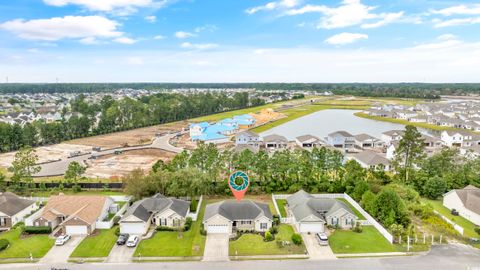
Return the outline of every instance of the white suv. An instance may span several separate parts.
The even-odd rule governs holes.
[[[70,235],[62,235],[58,237],[57,238],[55,242],[55,246],[56,245],[58,246],[63,245],[71,238]]]
[[[139,239],[138,236],[131,235],[128,239],[126,245],[128,247],[135,247],[138,243]]]
[[[319,245],[323,246],[327,246],[328,244],[328,238],[326,234],[324,233],[318,233],[315,235],[317,240],[319,244]]]

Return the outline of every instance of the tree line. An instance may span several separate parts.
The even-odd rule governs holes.
[[[0,123],[0,152],[14,151],[26,147],[32,147],[57,143],[67,140],[137,128],[187,119],[230,110],[245,108],[249,106],[256,106],[264,104],[263,100],[257,99],[250,99],[247,92],[238,92],[230,97],[223,93],[202,93],[189,95],[173,94],[165,94],[161,93],[143,97],[139,99],[125,98],[118,100],[109,95],[104,96],[99,102],[93,103],[88,102],[82,94],[70,102],[70,109],[65,108],[61,113],[63,118],[59,121],[47,123],[43,120],[28,123],[23,126],[15,124]]]

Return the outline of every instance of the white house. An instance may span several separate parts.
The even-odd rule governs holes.
[[[454,189],[443,195],[443,205],[450,210],[455,209],[459,214],[461,216],[475,224],[480,226],[480,189],[471,185],[469,185],[462,189]]]
[[[0,230],[7,230],[16,224],[23,221],[25,217],[33,212],[39,208],[35,202],[35,201],[24,199],[10,192],[6,192],[4,193],[0,193]]]
[[[384,141],[386,145],[390,145],[393,141],[397,141],[401,140],[405,132],[404,130],[392,130],[384,132],[383,132],[381,136],[381,140]]]
[[[443,144],[443,145],[451,147],[454,146],[456,147],[469,146],[472,144],[470,143],[473,138],[472,134],[468,132],[464,131],[442,131],[441,136],[441,140]]]

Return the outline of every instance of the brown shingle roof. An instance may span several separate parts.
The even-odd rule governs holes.
[[[106,202],[107,198],[106,196],[82,196],[58,195],[50,197],[44,209],[41,217],[45,218],[47,220],[51,220],[55,218],[59,215],[69,216],[73,216],[85,221],[90,224],[96,221],[98,217],[99,217]]]

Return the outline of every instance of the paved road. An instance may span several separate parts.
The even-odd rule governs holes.
[[[218,234],[208,234],[206,240],[203,259],[205,261],[229,261],[229,234]]]
[[[86,236],[76,236],[71,238],[68,242],[61,246],[53,246],[50,250],[40,261],[40,263],[45,264],[66,263],[68,260],[71,254],[80,243],[85,237]]]
[[[69,164],[74,161],[84,164],[87,159],[93,156],[97,157],[114,154],[116,150],[117,151],[127,151],[149,149],[158,149],[176,153],[183,151],[184,149],[172,146],[168,141],[178,134],[176,133],[172,134],[169,134],[157,137],[153,140],[152,144],[148,145],[125,147],[110,149],[98,152],[93,152],[90,154],[64,159],[54,162],[49,163],[41,164],[41,171],[33,176],[37,177],[54,176],[64,175],[67,169]]]
[[[104,264],[97,264],[99,263],[77,265],[73,264],[55,265],[26,264],[22,265],[8,264],[4,265],[0,265],[0,269],[43,270],[50,270],[52,267],[63,268],[71,270],[134,270],[138,269],[187,270],[243,270],[247,269],[252,270],[290,270],[294,269],[311,270],[325,269],[332,270],[361,270],[365,269],[372,270],[421,270],[425,269],[438,270],[476,270],[480,269],[480,250],[465,246],[455,245],[445,246],[435,246],[429,254],[422,256],[412,256],[389,258],[353,258],[333,260],[325,260],[321,262],[312,260],[288,260],[282,261],[278,260],[264,261],[240,261],[218,262],[173,262],[151,263]]]

